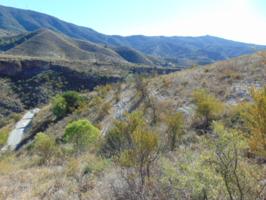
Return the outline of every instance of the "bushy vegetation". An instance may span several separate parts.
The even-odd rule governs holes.
[[[115,155],[119,155],[122,151],[128,148],[132,145],[132,136],[133,132],[137,130],[138,127],[143,127],[145,123],[142,112],[134,112],[130,114],[127,114],[123,120],[119,120],[115,121],[113,127],[106,136],[105,140],[101,148],[101,151],[105,156],[110,157]]]
[[[254,102],[249,104],[246,108],[242,115],[244,119],[246,125],[249,130],[249,146],[252,152],[256,153],[256,154],[266,158],[266,87],[260,90],[254,89],[251,92]]]
[[[184,118],[182,113],[178,112],[177,113],[168,115],[166,118],[166,123],[168,127],[167,134],[168,140],[167,140],[171,151],[173,151],[175,148],[177,143],[180,142],[182,136],[185,132],[184,131]]]
[[[44,133],[38,133],[35,138],[35,140],[33,144],[33,151],[40,156],[40,164],[45,164],[49,163],[52,159],[54,157],[55,157],[60,154],[60,150],[57,145],[54,139],[50,136]]]
[[[0,147],[6,144],[9,134],[10,131],[10,127],[6,126],[8,127],[4,127],[0,129]]]
[[[265,200],[266,194],[265,173],[266,175],[264,147],[265,89],[254,89],[249,97],[249,87],[245,87],[243,92],[243,85],[252,80],[263,80],[258,83],[263,84],[265,72],[257,75],[255,70],[262,71],[266,69],[259,66],[252,65],[248,80],[244,80],[246,75],[242,68],[236,68],[237,63],[232,62],[229,66],[233,70],[226,71],[223,62],[217,67],[196,68],[178,73],[150,79],[142,79],[137,83],[133,81],[127,81],[119,91],[113,86],[100,87],[91,93],[84,93],[88,101],[86,101],[70,112],[74,113],[60,119],[47,122],[46,118],[54,119],[52,109],[41,109],[41,115],[33,124],[33,130],[45,131],[34,138],[33,148],[22,149],[12,157],[5,159],[9,155],[2,155],[0,163],[0,198],[7,199],[14,199],[13,194],[30,199],[40,198],[55,199],[93,199],[120,200],[124,199],[135,200],[231,200]],[[36,153],[38,159],[45,160],[39,165],[35,165]],[[191,100],[191,95],[195,89],[203,87],[207,89],[195,91]],[[214,77],[213,81],[208,82],[209,77]],[[241,77],[230,73],[238,72]],[[100,138],[99,129],[104,133]],[[15,185],[7,189],[6,185]],[[34,126],[42,121],[41,126]],[[64,98],[59,101],[67,103]]]
[[[151,181],[154,175],[154,171],[153,168],[156,162],[159,157],[160,150],[159,145],[159,139],[158,135],[151,130],[144,118],[142,112],[134,112],[127,115],[123,121],[117,121],[114,126],[108,134],[102,148],[104,155],[111,156],[117,165],[121,167],[121,173],[124,174],[121,181],[125,181],[125,190],[121,191],[114,185],[114,192],[118,192],[120,194],[114,194],[122,197],[118,197],[120,198],[138,199],[147,190],[145,189]]]
[[[205,90],[199,89],[201,90],[198,90],[194,91],[193,95],[193,99],[196,105],[196,113],[199,118],[200,118],[201,122],[201,127],[206,130],[207,129],[209,128],[213,120],[217,119],[218,117],[222,115],[224,110],[224,106],[223,103],[216,98]]]
[[[76,150],[78,151],[82,151],[88,149],[89,149],[90,145],[93,146],[97,141],[99,139],[100,133],[99,129],[92,125],[88,120],[82,119],[70,123],[66,126],[64,137],[63,137],[66,142],[70,142],[74,144]]]
[[[135,175],[137,174],[140,181],[141,191],[144,186],[147,178],[149,179],[151,176],[151,167],[153,163],[158,157],[159,150],[158,147],[158,139],[155,133],[151,132],[147,130],[146,131],[144,127],[138,127],[132,134],[131,138],[132,144],[131,143],[132,146],[122,151],[119,157],[119,164],[123,167],[136,170],[133,172],[135,173],[130,173],[131,178],[136,178]]]
[[[53,113],[57,118],[61,118],[67,114],[67,104],[65,99],[61,96],[56,96],[53,101],[53,106],[52,111],[53,109]]]
[[[238,132],[234,130],[226,130],[224,126],[218,123],[213,123],[213,131],[216,135],[217,138],[214,138],[208,141],[208,146],[210,149],[209,157],[207,158],[207,162],[210,163],[211,167],[221,176],[227,193],[230,200],[237,199],[251,199],[246,197],[251,193],[253,187],[250,183],[248,179],[248,174],[242,169],[243,165],[241,165],[244,161],[241,156],[241,154],[246,147],[246,143],[244,138]],[[256,199],[255,195],[253,198]]]
[[[73,111],[79,107],[82,101],[82,98],[77,92],[71,91],[67,92],[66,92],[60,95],[58,95],[53,99],[52,106],[52,110],[55,116],[60,119],[61,118],[62,118],[68,114],[73,112]]]

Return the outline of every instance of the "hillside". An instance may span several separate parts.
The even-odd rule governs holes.
[[[242,43],[212,36],[186,37],[145,36],[141,35],[130,36],[108,35],[96,32],[92,29],[65,22],[55,17],[32,11],[0,6],[0,200],[159,200],[266,200],[266,46]],[[160,5],[157,10],[167,17],[169,5],[164,3],[166,10]],[[96,17],[106,16],[106,11],[99,2],[102,13],[95,9]],[[193,5],[189,2],[188,14],[203,3]],[[148,7],[157,16],[155,2]],[[213,24],[220,15],[217,8],[217,15],[211,19]],[[207,10],[216,11],[207,2]],[[252,28],[250,22],[257,21],[249,16],[250,20],[248,28]],[[142,1],[136,9],[145,8]],[[222,10],[231,8],[229,2]],[[112,10],[110,4],[105,4],[105,8]],[[123,6],[119,4],[118,10],[124,11]],[[236,2],[236,10],[246,7],[240,7]],[[54,9],[62,9],[48,3]],[[133,14],[134,20],[141,18]],[[131,12],[135,8],[127,6]],[[85,6],[75,2],[76,6]],[[152,16],[144,9],[146,15]],[[131,17],[128,22],[131,27]]]
[[[104,62],[116,62],[127,63],[127,61],[125,60],[116,53],[110,49],[99,46],[99,45],[88,42],[75,40],[69,38],[61,34],[59,34],[48,29],[42,29],[23,36],[24,40],[22,41],[19,36],[18,36],[14,46],[8,49],[7,48],[8,44],[4,44],[6,48],[3,54],[7,54],[15,56],[26,56],[31,57],[46,58],[60,60],[87,60],[91,62],[97,62],[95,61]]]
[[[103,99],[102,103],[106,103],[110,104],[110,116],[106,116],[98,122],[104,130],[108,129],[110,124],[108,123],[127,112],[132,112],[135,110],[143,109],[143,106],[147,103],[145,98],[148,98],[153,104],[154,109],[159,109],[155,112],[160,113],[166,111],[170,108],[175,111],[180,109],[188,112],[193,110],[194,108],[192,97],[193,91],[198,89],[203,88],[220,99],[220,100],[229,105],[233,105],[250,100],[249,90],[253,87],[258,88],[262,88],[266,83],[266,52],[261,52],[248,56],[244,56],[227,61],[219,62],[199,68],[196,67],[169,74],[143,80],[143,85],[136,85],[134,79],[125,83],[122,83],[120,87],[115,87],[111,89],[112,86],[107,86],[108,90],[101,95],[101,87],[90,95],[94,96],[98,93]],[[85,115],[81,114],[84,118],[88,114],[88,118],[93,122],[97,117],[94,112],[96,108],[88,107],[88,110],[84,111]],[[55,125],[57,130],[62,130],[67,122],[65,120]],[[145,114],[149,121],[152,114],[152,108],[148,107]],[[139,94],[141,88],[137,87],[144,87],[146,93],[144,98]],[[71,116],[65,119],[67,120],[71,120]],[[53,124],[51,130],[55,128]]]
[[[49,29],[39,29],[39,30],[28,33],[21,34],[14,36],[0,38],[0,50],[2,50],[4,54],[7,54],[15,56],[24,56],[33,57],[54,59],[59,60],[86,60],[90,62],[112,62],[124,64],[131,63],[158,66],[161,61],[157,58],[155,62],[151,61],[148,57],[141,53],[133,49],[128,48],[124,47],[113,48],[113,49],[106,46],[87,41],[70,38],[60,33],[55,32]]]
[[[122,57],[126,60],[130,62],[140,64],[153,65],[153,62],[140,52],[137,51],[131,48],[125,47],[117,47],[112,49],[116,52]]]
[[[63,21],[51,16],[32,11],[12,8],[1,6],[0,9],[0,29],[3,35],[7,35],[8,32],[15,34],[35,31],[41,28],[47,28],[74,38],[112,46],[117,47],[129,47],[137,50],[144,54],[151,56],[155,56],[166,61],[169,65],[186,66],[190,66],[194,64],[206,64],[221,60],[224,60],[246,54],[254,53],[259,50],[265,49],[265,46],[256,45],[241,43],[210,36],[194,37],[162,37],[158,36],[154,37],[140,36],[132,36],[126,37],[105,35],[97,32],[89,28],[77,26]],[[124,52],[123,55],[128,54],[128,52]]]
[[[55,101],[42,107],[40,112],[33,121],[31,128],[25,137],[24,143],[30,142],[14,155],[10,154],[4,155],[0,163],[0,193],[3,198],[36,199],[44,198],[51,199],[96,199],[111,200],[130,199],[134,200],[145,199],[213,199],[228,200],[231,193],[234,198],[255,199],[262,200],[266,198],[265,181],[265,155],[260,148],[261,154],[254,150],[251,134],[255,134],[249,127],[242,115],[255,104],[250,94],[251,88],[262,89],[254,98],[259,98],[259,94],[265,95],[262,88],[266,85],[266,52],[259,52],[252,55],[239,57],[228,61],[219,62],[199,68],[195,67],[170,74],[144,79],[137,77],[129,79],[125,82],[98,87],[90,93],[80,93],[81,103],[73,110],[57,119],[54,110]],[[83,127],[91,130],[90,134],[96,134],[98,127],[102,135],[100,140],[89,143],[85,150],[81,148],[86,140],[81,141],[77,138],[69,142],[65,135],[69,132],[74,133],[77,127],[80,133],[85,133]],[[207,91],[200,98],[205,108],[215,112],[214,116],[210,115],[213,123],[211,127],[199,126],[205,119],[200,116],[199,103],[194,95],[197,89],[203,89]],[[259,117],[265,113],[265,102],[260,100],[258,114],[252,117]],[[15,120],[11,118],[9,122],[1,131],[9,130]],[[171,130],[177,130],[177,139],[171,137]],[[233,178],[223,179],[224,173]],[[141,161],[138,156],[143,156],[147,161]],[[148,172],[141,167],[141,163],[147,167]],[[78,96],[72,93],[74,99],[79,100]],[[67,97],[69,93],[57,98]],[[264,141],[256,139],[259,144]],[[14,186],[6,188],[6,184]],[[224,160],[229,164],[224,166]],[[41,132],[33,139],[37,132]],[[185,117],[183,122],[180,116]],[[145,171],[142,175],[139,170]],[[85,121],[89,120],[92,124]]]
[[[41,28],[46,28],[54,30],[63,33],[67,35],[78,39],[82,39],[95,38],[94,41],[100,41],[102,35],[93,30],[88,28],[80,27],[70,23],[64,22],[54,17],[36,12],[32,11],[13,8],[2,6],[0,7],[1,19],[1,23],[0,28],[3,30],[9,31],[14,34],[25,32],[31,32],[37,30]]]
[[[59,93],[70,90],[87,92],[92,90],[97,86],[124,81],[135,74],[146,74],[146,75],[170,73],[181,69],[171,68],[164,68],[134,65],[125,61],[121,62],[111,54],[119,55],[108,50],[99,48],[99,47],[83,41],[75,41],[77,46],[92,52],[96,50],[104,52],[102,58],[100,53],[92,60],[88,60],[88,56],[83,60],[76,60],[80,54],[76,55],[71,53],[70,57],[62,59],[54,56],[44,58],[44,53],[40,51],[32,52],[38,57],[24,55],[29,55],[28,47],[26,53],[20,51],[22,46],[27,45],[34,40],[29,40],[29,43],[18,45],[18,48],[10,49],[19,52],[18,55],[14,54],[12,55],[4,53],[0,53],[0,81],[1,85],[0,106],[0,126],[3,121],[5,123],[17,113],[21,113],[24,109],[28,109],[46,104],[50,101],[52,97]],[[69,53],[68,49],[63,49],[60,53]],[[50,51],[46,51],[48,54],[53,50],[50,45]],[[77,48],[79,52],[88,53]],[[41,52],[41,54],[36,55],[36,52]]]
[[[180,66],[190,66],[194,64],[198,64],[203,65],[215,62],[221,60],[225,60],[242,55],[254,53],[256,51],[262,49],[266,47],[249,44],[246,44],[211,36],[191,37],[158,37],[136,36],[132,36],[124,38],[124,42],[129,46],[138,50],[148,55],[166,58],[169,62],[176,63]]]

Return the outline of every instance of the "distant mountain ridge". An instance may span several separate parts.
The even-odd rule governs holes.
[[[72,39],[60,33],[57,33],[51,30],[47,29],[41,29],[24,35],[24,40],[20,39],[21,35],[16,43],[13,45],[9,45],[5,44],[5,49],[4,54],[19,56],[23,56],[43,58],[47,58],[59,60],[91,60],[92,63],[98,60],[108,62],[117,62],[126,63],[127,61],[114,51],[108,48],[105,48],[97,44],[85,41],[77,40]],[[13,43],[16,38],[12,36]],[[9,50],[6,46],[10,46]],[[1,44],[0,47],[1,50]]]
[[[88,41],[75,39],[58,32],[56,32],[50,29],[45,29],[43,28],[33,32],[20,34],[16,36],[12,36],[8,37],[0,38],[0,51],[3,55],[22,56],[30,57],[35,58],[42,58],[60,60],[70,60],[96,62],[104,62],[125,64],[132,63],[137,64],[154,65],[154,62],[140,52],[136,50],[127,47],[121,48],[110,48],[106,46]]]
[[[55,17],[33,11],[19,9],[2,6],[0,6],[0,35],[12,35],[35,31],[41,28],[50,29],[76,39],[85,40],[96,43],[106,45],[118,51],[122,57],[129,59],[132,63],[155,64],[147,56],[151,56],[156,57],[161,60],[158,64],[162,65],[167,64],[179,66],[189,66],[195,64],[208,64],[220,60],[224,60],[246,54],[250,54],[260,50],[266,49],[266,46],[256,45],[232,41],[212,36],[190,37],[172,37],[156,36],[152,37],[139,35],[126,37],[106,35],[99,33],[92,29],[75,25],[61,20]]]

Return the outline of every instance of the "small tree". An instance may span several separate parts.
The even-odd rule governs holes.
[[[65,100],[68,106],[67,109],[68,107],[68,112],[73,112],[80,104],[82,100],[82,98],[79,94],[78,92],[73,91],[69,91],[64,93],[63,92],[62,96]]]
[[[223,113],[224,109],[223,103],[213,96],[209,94],[204,90],[195,90],[193,94],[193,99],[197,107],[196,110],[196,114],[203,120],[202,125],[204,129],[206,129],[210,127],[212,121],[216,119]]]
[[[178,140],[180,140],[181,137],[184,133],[184,118],[182,113],[178,112],[177,113],[168,115],[166,118],[166,123],[168,127],[167,133],[168,139],[168,143],[170,147],[170,150],[173,151],[175,147]]]
[[[82,99],[80,95],[77,92],[71,91],[67,92],[66,92],[60,95],[58,95],[53,99],[52,106],[52,110],[54,115],[58,118],[62,118],[67,115],[65,114],[72,113],[81,103]]]
[[[63,97],[59,95],[55,97],[52,104],[52,109],[53,113],[57,118],[61,118],[65,116],[67,113],[67,103]]]
[[[158,103],[159,103],[155,97],[151,95],[150,91],[149,93],[149,88],[147,87],[148,83],[143,76],[137,76],[135,80],[135,85],[137,92],[137,94],[140,98],[139,102],[143,101],[144,103],[144,109],[150,108],[151,110],[151,123],[153,124],[157,123],[159,115]]]
[[[132,141],[133,143],[132,148],[126,150],[121,153],[119,162],[122,167],[126,167],[129,168],[133,167],[138,173],[141,183],[141,187],[143,187],[144,186],[146,177],[150,179],[150,168],[152,164],[156,159],[158,156],[158,139],[156,135],[143,127],[141,128],[139,127],[133,132],[132,137]]]
[[[243,112],[242,116],[248,129],[250,130],[249,144],[251,151],[255,152],[256,154],[266,158],[266,87],[263,89],[259,90],[253,89],[251,92],[254,102],[249,105],[247,109]]]
[[[64,139],[67,142],[72,142],[78,151],[87,149],[89,146],[97,141],[100,135],[100,130],[91,124],[88,120],[82,119],[69,123],[71,124],[68,124],[65,130]]]
[[[149,93],[147,89],[146,83],[147,85],[147,83],[143,76],[136,76],[135,79],[135,85],[137,92],[141,99],[145,99]]]
[[[132,147],[132,134],[138,127],[142,127],[145,123],[142,112],[132,112],[134,113],[127,114],[123,120],[119,120],[114,122],[114,126],[111,129],[107,134],[104,142],[101,148],[102,153],[108,157],[120,154],[120,152],[131,147]]]
[[[102,148],[103,153],[108,156],[114,156],[115,159],[122,168],[121,172],[125,175],[123,177],[126,182],[128,187],[132,193],[131,195],[136,194],[141,195],[146,182],[146,179],[151,177],[151,167],[154,163],[158,156],[159,152],[158,138],[157,135],[150,130],[145,122],[142,112],[133,112],[133,113],[126,115],[125,119],[116,122],[114,126],[111,130],[106,136],[106,139]]]

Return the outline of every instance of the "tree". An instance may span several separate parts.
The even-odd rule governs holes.
[[[71,113],[77,108],[80,106],[82,99],[80,95],[76,92],[72,91],[68,91],[60,95],[55,96],[52,103],[52,110],[54,115],[58,118],[62,118],[67,115],[65,114]]]
[[[266,158],[266,87],[263,89],[259,90],[253,89],[251,92],[254,102],[251,103],[243,113],[242,116],[244,120],[246,125],[250,132],[249,141],[249,146],[252,152],[256,153],[256,154]]]
[[[72,142],[77,150],[80,151],[87,149],[89,146],[90,145],[95,143],[99,138],[100,134],[100,130],[91,124],[88,120],[82,119],[69,123],[67,126],[65,130],[64,139],[67,142]]]
[[[166,123],[168,127],[167,133],[168,137],[168,143],[170,147],[170,150],[173,151],[175,147],[177,142],[184,133],[184,129],[183,131],[184,125],[184,118],[182,113],[178,112],[177,113],[168,115],[166,118]]]
[[[101,152],[107,157],[111,157],[115,155],[119,155],[121,151],[132,147],[132,134],[138,127],[142,127],[145,123],[142,112],[132,112],[134,113],[127,114],[123,120],[119,120],[115,121],[113,126],[110,131],[106,134],[105,140],[101,148]]]
[[[79,94],[78,92],[73,91],[69,91],[64,93],[63,92],[62,96],[65,100],[68,106],[67,109],[68,107],[68,112],[73,112],[80,104],[82,100],[82,98]]]
[[[52,108],[53,113],[57,118],[61,118],[65,116],[67,113],[67,103],[63,97],[59,95],[57,96],[53,99]]]
[[[156,160],[159,154],[159,149],[158,138],[156,134],[151,131],[144,119],[142,112],[134,112],[130,114],[127,114],[123,120],[115,122],[115,125],[107,135],[102,149],[103,153],[108,156],[113,156],[113,157],[121,167],[122,174],[124,174],[123,179],[127,183],[127,187],[131,192],[130,196],[134,199],[136,199],[136,196],[141,195],[146,184],[146,179],[150,180],[151,174],[151,168]]]
[[[151,110],[151,123],[153,124],[157,123],[158,120],[159,110],[158,106],[159,108],[158,102],[156,98],[150,94],[149,89],[147,86],[148,82],[143,78],[145,77],[137,76],[135,81],[137,93],[139,95],[140,99],[140,101],[144,101],[144,109],[150,108]]]
[[[213,96],[207,93],[207,91],[201,89],[199,90],[194,91],[193,95],[193,99],[196,105],[197,106],[196,111],[197,116],[201,118],[203,120],[202,125],[203,129],[207,130],[210,126],[212,121],[218,118],[223,113],[224,109],[223,103]]]
[[[134,168],[138,175],[141,182],[141,191],[145,183],[146,178],[150,178],[151,164],[157,159],[158,155],[158,140],[157,135],[148,130],[144,127],[139,127],[133,132],[132,137],[132,147],[123,151],[120,156],[119,160],[119,164],[123,167],[130,168]]]

